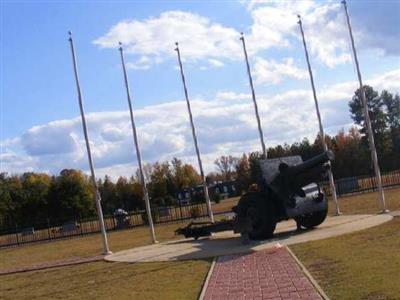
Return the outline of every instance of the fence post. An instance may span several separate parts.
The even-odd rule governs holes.
[[[82,224],[81,215],[79,219],[80,232],[83,237],[83,228]]]
[[[178,198],[179,203],[179,207],[180,211],[181,220],[183,220],[182,208],[181,199]]]
[[[17,244],[20,245],[19,241],[18,228],[17,224],[15,224],[16,232],[16,236]]]
[[[51,238],[50,225],[50,223],[49,218],[47,218],[47,223],[48,235],[48,239],[50,242]]]
[[[375,191],[375,181],[373,176],[370,176],[371,185],[372,189],[372,191]]]
[[[342,194],[341,188],[340,184],[342,180],[340,179],[336,181],[338,196],[340,197]]]

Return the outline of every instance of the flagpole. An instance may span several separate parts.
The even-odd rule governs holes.
[[[375,174],[376,179],[378,188],[380,204],[381,213],[385,213],[389,211],[386,208],[384,192],[383,190],[380,170],[374,138],[372,130],[371,122],[368,110],[367,102],[361,74],[353,35],[346,1],[344,0],[341,3],[343,4],[345,12],[348,29],[352,47],[353,55],[357,71],[357,73],[360,89],[359,87],[362,102],[365,121],[367,128],[369,144],[371,153],[371,157],[373,162]]]
[[[258,107],[255,94],[253,82],[250,68],[249,64],[247,51],[245,42],[244,35],[242,32],[241,35],[240,39],[242,42],[244,53],[247,70],[248,75],[249,79],[250,88],[251,88],[253,104],[254,104],[255,113],[257,121],[259,134],[262,148],[262,151],[264,158],[267,158],[267,152],[265,144],[264,139],[261,123],[259,113]]]
[[[82,95],[79,80],[75,51],[71,31],[69,31],[69,39],[72,57],[73,62],[74,74],[76,82],[78,97],[84,136],[85,139],[88,158],[91,174],[92,183],[94,188],[95,194],[95,200],[98,217],[101,231],[103,246],[103,254],[108,255],[112,253],[109,249],[106,231],[104,223],[103,214],[101,204],[101,197],[98,188],[92,158],[89,140],[88,135],[83,103]]]
[[[123,50],[122,44],[123,43],[119,42],[120,47],[119,48],[121,59],[122,69],[123,67],[124,81],[126,90],[127,98],[129,109],[133,135],[139,169],[140,176],[143,194],[150,228],[150,232],[152,237],[153,243],[157,243],[151,211],[151,209],[148,192],[146,184],[143,170],[142,161],[137,134],[133,111],[131,98],[130,91],[126,69]]]
[[[299,19],[298,23],[300,28],[307,64],[313,95],[316,111],[317,116],[319,124],[320,138],[321,138],[324,151],[328,151],[327,142],[326,144],[325,135],[322,123],[319,107],[314,81],[313,74],[309,58],[308,51],[303,28],[301,17],[302,16],[298,15],[298,19]],[[335,215],[340,215],[341,213],[338,204],[336,190],[332,171],[330,168],[328,171],[329,183],[333,201],[335,206]]]
[[[214,222],[213,212],[212,211],[211,202],[209,196],[208,189],[204,174],[200,152],[198,144],[196,132],[193,119],[187,88],[184,74],[178,42],[175,43],[176,46],[175,51],[177,51],[178,61],[180,69],[181,77],[183,85],[186,102],[191,126],[194,143],[198,161],[203,187],[203,191],[205,196],[207,208],[209,216],[211,222]]]

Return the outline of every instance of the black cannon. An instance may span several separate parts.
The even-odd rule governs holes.
[[[304,162],[300,156],[294,156],[262,160],[260,164],[263,176],[262,180],[258,185],[258,190],[245,193],[240,199],[237,206],[233,208],[235,215],[231,221],[226,221],[200,225],[193,222],[186,227],[178,229],[177,233],[189,237],[207,236],[214,232],[232,229],[236,233],[241,233],[244,237],[252,239],[263,239],[271,237],[278,222],[292,218],[297,222],[298,227],[312,228],[319,225],[325,220],[328,210],[328,205],[326,197],[320,189],[318,183],[326,177],[330,164],[334,157],[332,151],[326,151]]]

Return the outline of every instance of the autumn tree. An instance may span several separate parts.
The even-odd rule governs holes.
[[[176,188],[179,190],[201,184],[202,180],[201,177],[197,171],[192,165],[184,163],[179,159],[175,158],[173,158],[171,162],[172,169],[171,169],[173,177],[173,181]]]
[[[251,182],[251,171],[249,162],[247,154],[243,154],[237,161],[235,168],[236,174],[236,176],[237,186],[240,193],[247,190]]]
[[[217,158],[214,162],[214,163],[217,167],[220,173],[225,181],[232,180],[233,180],[236,174],[235,173],[235,167],[237,164],[238,160],[237,158],[230,155],[228,156],[224,156],[224,155]]]

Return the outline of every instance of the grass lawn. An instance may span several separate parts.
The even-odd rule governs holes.
[[[238,200],[239,202],[240,197],[234,197],[232,198],[224,199],[222,200],[218,203],[213,203],[212,206],[212,210],[215,214],[223,212],[231,212],[233,206],[237,205]]]
[[[126,263],[115,263],[99,262],[60,268],[1,276],[0,293],[0,299],[55,299],[59,298],[66,299],[197,299],[211,263],[209,260],[198,260],[194,261],[153,263],[130,264]]]
[[[89,236],[51,242],[38,243],[19,247],[0,249],[0,269],[6,269],[29,266],[42,263],[77,257],[88,257],[98,255],[102,253],[101,234],[95,234]],[[133,229],[120,231],[115,231],[107,233],[110,248],[113,252],[117,251],[150,244],[151,240],[148,227],[138,227]],[[155,226],[157,239],[161,241],[176,239],[181,238],[181,236],[177,236],[173,233],[178,227],[186,225],[188,223],[176,223],[172,224]]]
[[[369,299],[379,300],[400,299],[400,217],[396,217],[391,221],[382,225],[358,232],[337,237],[299,244],[290,247],[310,272],[331,299]]]
[[[355,195],[347,196],[342,197],[338,199],[340,209],[342,213],[347,214],[377,214],[380,210],[379,203],[379,199],[378,192],[369,192]],[[396,188],[394,189],[390,189],[384,190],[385,198],[386,205],[388,209],[392,211],[400,209],[400,188]],[[332,201],[330,204],[330,212],[333,214],[334,209]]]

